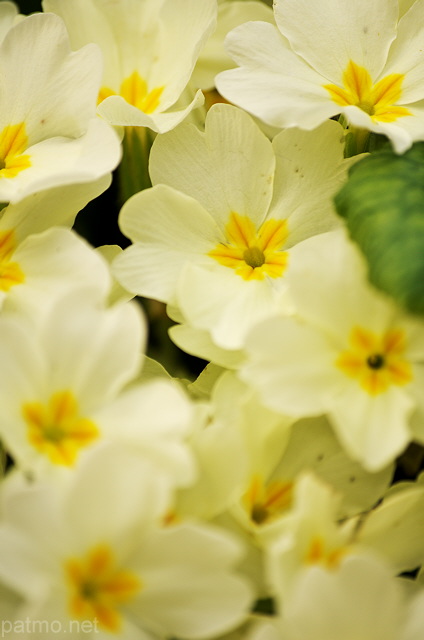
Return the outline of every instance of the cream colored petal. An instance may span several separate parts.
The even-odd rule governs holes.
[[[361,389],[362,388],[354,381],[344,386],[344,390],[334,396],[331,402],[329,417],[342,444],[353,458],[358,461],[369,471],[373,472],[378,471],[392,462],[401,453],[412,438],[408,425],[408,421],[414,407],[414,402],[405,391],[393,386],[387,391],[376,396],[371,395]]]
[[[45,140],[29,148],[27,152],[30,163],[29,167],[21,171],[14,177],[9,179],[0,177],[0,201],[16,203],[33,193],[62,185],[69,185],[95,181],[109,173],[117,166],[121,155],[121,148],[119,140],[114,130],[105,123],[94,117],[88,125],[87,132],[77,139],[58,137]]]
[[[342,382],[340,375],[333,363],[336,355],[333,345],[318,332],[291,319],[278,317],[267,320],[257,325],[251,332],[246,342],[247,360],[240,373],[243,380],[258,391],[264,403],[271,408],[284,414],[299,417],[318,415],[326,411],[333,393],[337,390]]]
[[[396,35],[396,26],[398,14],[398,0],[375,0],[371,3],[367,0],[356,0],[341,7],[338,0],[320,0],[318,11],[316,6],[307,0],[277,0],[274,5],[275,19],[280,30],[289,41],[293,49],[309,64],[331,82],[339,83],[349,60],[367,68],[373,78],[379,75],[386,61],[389,48]]]
[[[176,284],[185,263],[193,262],[203,264],[211,264],[214,260],[207,255],[210,250],[224,240],[210,215],[193,199],[165,185],[158,185],[133,196],[124,206],[119,219],[121,230],[135,243],[114,260],[113,274],[130,292],[168,302],[173,302]]]
[[[204,100],[203,94],[199,90],[192,101],[185,108],[173,110],[171,106],[170,111],[147,114],[134,106],[129,104],[120,96],[112,96],[107,98],[98,106],[97,111],[100,116],[113,125],[126,126],[141,126],[148,127],[159,133],[165,133],[172,129],[183,121],[192,110],[202,105]],[[176,94],[175,100],[179,97]]]
[[[227,225],[231,212],[248,217],[259,226],[265,217],[272,195],[274,166],[275,162],[271,144],[248,115],[236,108],[228,105],[214,105],[207,115],[204,134],[192,126],[182,126],[166,135],[157,137],[151,151],[150,164],[150,172],[153,183],[164,183],[184,192],[199,201],[222,229]]]
[[[334,208],[333,197],[347,178],[347,171],[352,162],[343,161],[344,145],[344,137],[343,130],[339,124],[333,121],[326,121],[315,130],[306,132],[298,129],[284,130],[274,138],[273,145],[277,160],[273,198],[268,217],[288,219],[289,233],[286,246],[289,247],[309,237],[335,228],[341,224]]]
[[[422,81],[424,74],[423,50],[424,46],[424,31],[422,27],[422,17],[424,13],[424,0],[417,0],[405,15],[399,21],[396,40],[392,44],[384,72],[384,76],[393,73],[400,73],[405,75],[402,84],[401,96],[398,102],[402,106],[424,99],[424,89]]]

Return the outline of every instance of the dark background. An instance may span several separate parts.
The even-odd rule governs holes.
[[[15,0],[15,5],[16,3],[19,8],[21,13],[27,14],[36,11],[40,11],[41,9],[41,0],[19,0],[17,1]]]

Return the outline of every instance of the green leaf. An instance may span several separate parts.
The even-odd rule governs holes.
[[[411,313],[424,316],[424,142],[416,144],[403,155],[397,155],[389,148],[382,149],[361,160],[350,169],[348,181],[336,196],[335,201],[337,211],[345,220],[350,236],[359,246],[368,262],[369,268],[369,279],[375,286],[393,297],[397,303]]]

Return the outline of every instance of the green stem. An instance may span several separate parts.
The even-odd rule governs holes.
[[[347,158],[369,151],[370,133],[368,130],[355,127],[351,125],[347,129],[346,135],[345,156]]]
[[[151,187],[151,183],[148,170],[149,159],[150,151],[155,135],[151,130],[145,127],[126,127],[123,142],[123,157],[118,170],[120,197],[121,205],[125,203],[132,195],[144,189]]]

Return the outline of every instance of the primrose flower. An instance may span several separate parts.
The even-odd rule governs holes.
[[[0,112],[0,202],[17,202],[32,193],[60,185],[74,184],[95,181],[114,169],[120,158],[120,144],[115,132],[95,115],[96,97],[100,81],[101,65],[100,53],[95,45],[89,45],[76,52],[71,52],[65,26],[57,16],[36,14],[23,19],[9,30],[0,46],[0,87],[2,96]]]
[[[277,27],[263,22],[247,23],[231,32],[226,40],[229,53],[239,65],[238,69],[226,71],[216,77],[217,88],[224,97],[274,126],[312,129],[328,118],[343,114],[351,126],[385,135],[391,140],[396,151],[401,153],[411,146],[413,141],[424,139],[424,60],[422,53],[424,42],[424,0],[417,0],[399,16],[399,0],[358,0],[354,2],[347,0],[322,0],[312,3],[307,0],[275,0],[274,13]]]
[[[298,314],[297,318],[273,318],[255,327],[247,340],[248,362],[242,369],[242,378],[259,391],[264,402],[269,406],[285,414],[303,416],[327,413],[339,439],[350,455],[371,471],[381,469],[398,455],[414,437],[423,440],[423,404],[422,387],[424,347],[424,326],[418,320],[405,315],[387,298],[371,287],[366,278],[364,262],[355,248],[340,230],[310,239],[297,248],[293,263],[291,288]]]
[[[136,306],[131,303],[103,309],[102,304],[108,287],[101,283],[72,289],[54,301],[41,318],[23,318],[9,313],[0,318],[1,326],[0,349],[2,361],[0,393],[3,404],[0,426],[2,440],[18,466],[35,474],[72,469],[89,446],[99,443],[107,429],[102,427],[103,422],[96,413],[118,397],[121,390],[138,372],[145,338],[144,322]]]
[[[386,640],[422,640],[424,620],[424,593],[422,589],[410,592],[403,588],[402,581],[392,576],[386,564],[376,557],[348,555],[341,560],[340,569],[336,572],[329,572],[320,566],[312,567],[301,576],[287,599],[282,602],[280,615],[265,621],[259,620],[249,636],[249,640],[330,640],[358,640],[374,640],[382,638]]]
[[[114,275],[129,291],[176,306],[191,326],[209,332],[217,345],[225,349],[242,349],[246,333],[254,323],[282,309],[290,311],[285,275],[290,271],[290,258],[292,247],[312,235],[319,234],[338,225],[331,198],[344,179],[349,163],[343,160],[343,133],[339,123],[326,122],[316,132],[282,131],[271,143],[247,114],[230,105],[214,105],[207,115],[205,134],[187,124],[156,139],[151,151],[150,172],[154,186],[132,197],[121,210],[119,221],[123,233],[135,243],[116,258],[113,267]],[[322,158],[323,144],[328,152]]]
[[[299,577],[304,571],[313,566],[320,566],[329,571],[335,571],[339,569],[342,558],[357,551],[354,539],[356,520],[348,520],[340,524],[337,520],[340,498],[333,488],[327,485],[310,472],[305,472],[299,476],[293,490],[293,504],[291,517],[287,521],[279,536],[271,542],[267,551],[268,559],[268,576],[273,589],[282,600],[289,595]]]
[[[261,442],[256,449],[249,447],[249,467],[243,488],[231,511],[232,515],[261,546],[266,545],[277,537],[280,531],[287,528],[287,523],[293,519],[295,512],[297,486],[303,473],[313,471],[317,479],[327,483],[329,490],[337,491],[340,498],[337,511],[337,519],[355,515],[374,506],[391,480],[393,470],[390,466],[378,473],[367,473],[362,466],[350,458],[338,442],[327,420],[321,417],[301,420],[292,426],[289,442],[283,450],[279,449],[277,429]],[[244,430],[245,439],[248,424],[246,419]]]
[[[137,0],[110,2],[106,0],[75,0],[71,3],[66,0],[43,0],[44,11],[51,11],[61,16],[67,25],[72,44],[76,48],[91,42],[98,44],[102,51],[104,60],[104,73],[98,99],[98,114],[113,125],[148,127],[160,133],[170,130],[185,118],[191,110],[203,103],[203,95],[199,90],[189,105],[176,105],[189,81],[201,48],[215,27],[217,7],[216,0],[185,0],[183,9],[175,0]]]
[[[4,312],[12,310],[38,320],[46,313],[56,298],[61,297],[68,290],[77,288],[84,284],[108,292],[110,278],[106,263],[88,243],[71,230],[58,227],[53,227],[39,234],[33,234],[22,238],[19,227],[8,227],[4,217],[0,222],[0,307]]]
[[[25,599],[18,616],[29,620],[60,621],[71,640],[88,638],[156,639],[168,637],[207,639],[233,629],[247,617],[252,601],[251,587],[233,569],[244,552],[237,540],[215,527],[193,523],[166,527],[162,524],[171,495],[167,481],[148,461],[141,461],[131,448],[117,445],[102,446],[93,452],[73,477],[74,481],[59,488],[50,483],[6,487],[4,498],[4,516],[0,529],[0,579]],[[36,626],[30,636],[40,640],[55,636]]]
[[[61,186],[32,194],[14,204],[10,204],[3,208],[0,214],[0,308],[25,313],[34,319],[43,315],[57,296],[61,297],[67,288],[79,287],[83,283],[101,289],[106,293],[110,283],[110,277],[105,263],[86,242],[70,229],[62,228],[72,226],[77,213],[90,200],[105,190],[110,183],[110,176],[106,175],[96,181],[78,185]]]

